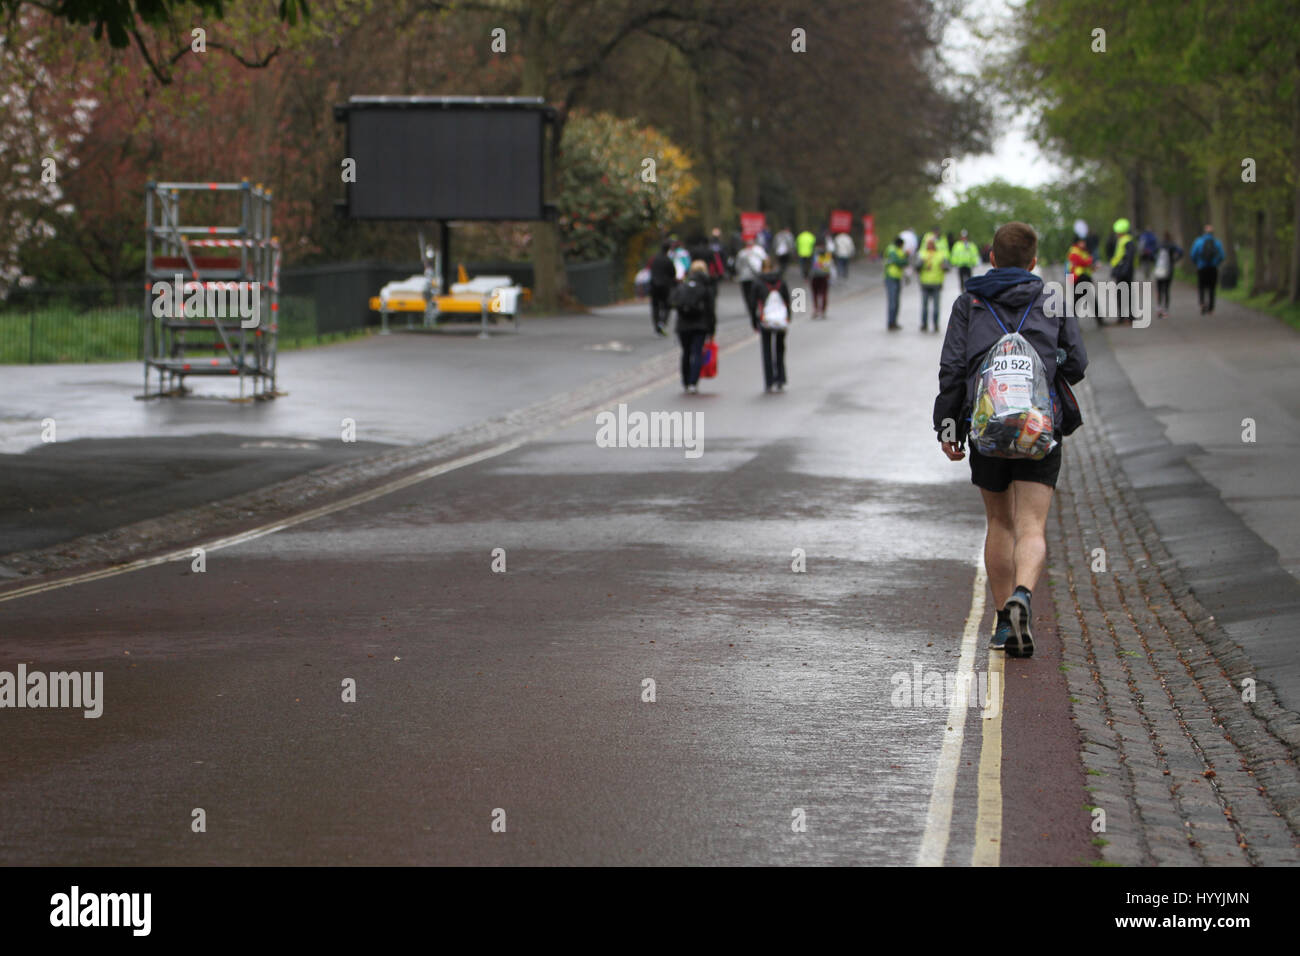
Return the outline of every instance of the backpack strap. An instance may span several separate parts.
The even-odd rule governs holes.
[[[982,302],[977,298],[973,296],[971,298],[972,303],[978,305],[984,305],[994,316],[1004,334],[1010,334],[1010,331],[991,302],[987,301]],[[1029,313],[1037,302],[1037,296],[1028,305],[1017,327],[1016,332],[1019,333]]]

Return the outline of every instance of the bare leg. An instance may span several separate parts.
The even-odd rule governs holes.
[[[1010,490],[1014,497],[1014,586],[1022,586],[1032,592],[1044,568],[1046,558],[1045,527],[1054,489],[1044,484],[1026,481],[1013,481]],[[1008,588],[1008,596],[1013,588]]]
[[[981,488],[986,511],[987,529],[984,553],[984,561],[996,608],[1001,608],[1012,593],[1016,581],[1015,550],[1014,490],[1010,488],[1003,492],[992,492]]]

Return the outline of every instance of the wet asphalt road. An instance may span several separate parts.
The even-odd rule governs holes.
[[[681,448],[600,448],[594,416],[517,448],[351,509],[208,555],[206,573],[177,562],[0,604],[0,668],[103,670],[104,716],[92,721],[70,711],[6,710],[0,753],[0,862],[83,864],[913,863],[918,855],[949,708],[897,704],[895,675],[955,670],[984,521],[967,469],[938,455],[928,426],[940,336],[884,332],[880,293],[833,303],[828,322],[798,321],[789,336],[789,392],[765,396],[753,342],[723,355],[720,376],[693,397],[671,383],[628,400],[633,410],[703,413],[703,456],[688,459]],[[956,785],[948,863],[969,862],[976,806],[973,776],[964,769]],[[978,760],[980,717],[970,709],[962,767]],[[194,808],[206,811],[206,833],[191,832]],[[806,553],[806,573],[792,571],[795,548]],[[344,680],[355,680],[356,702],[342,700]],[[496,548],[505,550],[505,572],[492,570]],[[1056,759],[1077,763],[1069,740]],[[802,809],[807,832],[791,829]]]

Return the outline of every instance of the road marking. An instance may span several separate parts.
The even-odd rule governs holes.
[[[1002,719],[1004,696],[1004,671],[1006,655],[1002,653],[990,653],[988,657],[987,692],[978,778],[977,818],[975,832],[975,841],[971,862],[973,866],[1000,866],[1003,805],[1001,785],[1002,749]]]
[[[973,668],[985,603],[986,578],[981,548],[977,556],[970,608],[965,621],[954,694],[950,706],[945,733],[933,784],[924,833],[916,862],[919,866],[943,866],[949,840],[955,789],[961,755],[968,709],[965,688],[973,686]]]

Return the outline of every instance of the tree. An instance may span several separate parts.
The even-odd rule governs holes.
[[[690,173],[691,161],[676,145],[654,129],[602,113],[592,114],[574,110],[566,127],[562,148],[563,165],[559,198],[560,226],[566,257],[586,261],[616,256],[625,240],[648,228],[662,231],[691,213],[689,202],[699,183]]]
[[[78,164],[71,149],[86,136],[97,101],[89,96],[88,84],[79,78],[57,75],[45,62],[39,14],[13,16],[9,33],[0,37],[0,233],[0,298],[7,297],[11,284],[21,276],[23,252],[29,244],[54,237],[59,229],[70,220],[75,208],[66,201],[62,184]]]

